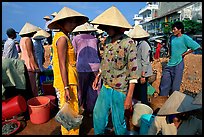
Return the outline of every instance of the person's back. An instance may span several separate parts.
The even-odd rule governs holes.
[[[141,73],[142,70],[145,70],[141,68],[143,67],[141,66],[145,66],[145,69],[146,69],[145,72],[146,72],[145,77],[147,77],[151,76],[153,72],[152,73],[152,68],[150,60],[150,55],[151,49],[149,43],[144,40],[143,40],[139,42],[137,48],[137,54],[138,68],[139,68],[138,73]]]
[[[16,33],[18,33],[14,30],[15,29],[9,28],[6,33],[7,33],[8,38],[5,43],[4,46],[3,54],[2,56],[6,58],[13,58],[17,59],[18,57],[18,52],[16,47],[15,44]]]
[[[45,68],[43,66],[44,50],[42,43],[42,40],[40,39],[32,39],[34,50],[34,54],[36,59],[41,72],[45,70]]]
[[[27,41],[31,41],[32,42],[30,38],[28,37],[22,37],[20,41],[20,48],[22,53],[21,55],[21,59],[25,61],[25,64],[29,72],[30,70],[32,71],[36,71],[34,70],[39,68],[38,67],[36,63],[37,62],[35,62],[32,60],[31,60],[29,52],[34,52],[32,51],[28,51],[31,49],[28,49],[29,44],[28,46],[27,43]]]
[[[98,71],[100,64],[100,60],[98,55],[97,42],[97,38],[89,34],[80,34],[74,37],[72,42],[76,52],[77,56],[77,71],[80,72],[89,72]]]

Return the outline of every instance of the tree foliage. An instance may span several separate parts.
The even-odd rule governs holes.
[[[184,24],[184,29],[185,33],[190,35],[201,34],[202,32],[202,23],[197,22],[192,20],[182,20],[184,21],[180,21]],[[163,22],[162,25],[162,29],[164,34],[168,35],[170,34],[172,30],[172,26],[174,22]]]

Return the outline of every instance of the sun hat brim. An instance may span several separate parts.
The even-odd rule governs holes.
[[[126,19],[118,9],[114,6],[111,7],[103,12],[103,13],[96,17],[91,23],[92,24],[97,25],[101,26],[99,25],[111,26],[123,28],[128,29],[132,28],[132,27],[128,22]]]
[[[192,101],[195,99],[189,95],[183,93],[179,91],[174,91],[166,101],[160,109],[157,114],[158,115],[167,115],[176,114],[184,112],[186,112],[202,108],[202,105],[198,105],[192,104]]]
[[[149,33],[142,28],[138,25],[136,25],[133,30],[130,31],[127,35],[132,38],[145,38],[150,36]]]
[[[23,27],[19,33],[20,36],[31,33],[36,32],[39,30],[40,30],[40,28],[27,22],[26,23]]]
[[[69,8],[65,7],[61,9],[58,13],[48,25],[49,30],[50,29],[60,29],[59,22],[59,21],[63,21],[62,20],[70,18],[71,20],[71,18],[75,18],[79,21],[77,21],[78,25],[84,24],[84,23],[88,21],[89,18],[82,14]]]

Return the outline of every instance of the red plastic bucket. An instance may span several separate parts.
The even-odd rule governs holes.
[[[27,106],[26,101],[23,96],[17,95],[19,96],[15,96],[8,99],[4,101],[2,101],[2,118],[3,120],[11,118],[14,116],[15,116],[21,113],[26,111],[27,110]]]
[[[33,124],[41,124],[47,122],[50,118],[50,99],[47,97],[43,96],[40,96],[32,98],[31,99],[27,101],[28,106],[29,110],[30,120]]]
[[[52,95],[47,95],[44,97],[48,97],[50,100],[50,110],[54,110],[54,109],[56,106],[56,97]]]

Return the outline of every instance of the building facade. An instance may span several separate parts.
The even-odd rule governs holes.
[[[153,36],[156,35],[162,34],[161,25],[164,22],[172,22],[180,20],[188,19],[197,21],[202,23],[202,2],[147,2],[147,6],[139,11],[139,14],[136,14],[134,18],[135,22],[137,21],[137,24],[142,25],[143,29],[144,29]],[[136,17],[140,17],[140,20],[136,20]]]

